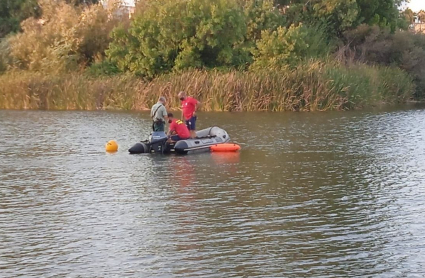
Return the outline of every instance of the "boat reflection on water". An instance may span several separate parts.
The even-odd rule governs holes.
[[[232,180],[233,176],[237,175],[238,171],[240,168],[240,152],[212,152],[211,155],[212,160],[214,163],[213,171],[215,172],[217,182],[224,182]]]
[[[215,163],[219,165],[224,164],[228,164],[239,163],[240,161],[240,153],[238,152],[212,152],[211,155],[212,158]]]
[[[186,156],[170,156],[169,158],[175,175],[173,176],[178,183],[182,186],[185,187],[193,185],[195,181],[195,168],[194,164],[190,162],[188,157]]]
[[[201,153],[194,156],[168,156],[169,161],[168,162],[173,171],[171,183],[173,183],[173,180],[184,187],[202,184],[202,180],[198,180],[199,173],[208,173],[214,176],[219,180],[224,173],[236,173],[240,160],[240,152],[212,152],[210,153]]]

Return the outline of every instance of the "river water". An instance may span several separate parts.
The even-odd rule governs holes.
[[[243,147],[239,153],[206,153],[183,156],[167,155],[129,155],[127,149],[136,142],[148,138],[150,123],[147,113],[30,111],[0,111],[0,277],[425,277],[425,106],[409,107],[348,112],[304,113],[201,113],[198,122],[201,129],[215,124],[226,129],[233,140]],[[104,152],[105,142],[114,138],[119,143],[119,152],[111,154]]]

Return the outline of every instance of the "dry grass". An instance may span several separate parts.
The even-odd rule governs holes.
[[[179,105],[177,94],[181,89],[203,102],[203,111],[317,111],[353,109],[378,102],[403,102],[408,100],[414,91],[413,83],[405,73],[398,69],[371,67],[363,65],[353,65],[349,67],[334,63],[313,61],[299,65],[293,69],[250,72],[189,71],[178,74],[163,75],[150,82],[145,82],[131,75],[120,75],[109,77],[95,78],[80,74],[71,74],[52,76],[26,72],[10,72],[0,76],[0,109],[47,109],[70,110],[102,110],[106,109],[129,110],[148,110],[162,94],[169,100],[168,105],[172,110],[178,109]]]

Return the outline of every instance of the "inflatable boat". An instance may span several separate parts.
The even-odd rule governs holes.
[[[225,130],[216,126],[214,126],[196,132],[196,138],[192,139],[179,140],[179,141],[172,143],[167,143],[168,138],[165,132],[153,132],[149,137],[149,139],[135,144],[128,150],[130,154],[151,153],[163,153],[161,154],[169,153],[186,154],[190,152],[197,152],[210,151],[211,146],[226,143],[230,141],[230,137]]]

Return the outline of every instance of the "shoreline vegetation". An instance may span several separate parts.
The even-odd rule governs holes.
[[[158,96],[165,96],[168,101],[167,106],[172,110],[177,110],[180,106],[175,94],[182,89],[202,102],[204,111],[307,111],[350,110],[380,103],[402,103],[411,99],[414,86],[410,77],[399,69],[386,67],[373,67],[360,64],[348,67],[334,63],[330,64],[319,61],[310,61],[289,70],[273,70],[250,72],[231,71],[227,72],[194,70],[181,73],[173,73],[162,75],[150,81],[146,81],[129,74],[95,77],[74,73],[51,76],[25,72],[13,72],[0,76],[0,109],[102,110],[106,109],[123,110],[148,110],[157,100]]]
[[[202,101],[202,111],[320,111],[357,109],[383,103],[403,103],[423,100],[425,95],[425,36],[406,31],[408,24],[407,11],[400,13],[394,0],[385,0],[386,5],[374,12],[362,10],[364,0],[344,0],[337,4],[329,0],[302,1],[289,5],[284,1],[250,0],[193,0],[189,1],[161,0],[156,1],[140,0],[130,20],[119,3],[106,8],[99,4],[84,4],[39,0],[34,2],[39,10],[20,23],[20,32],[7,34],[0,42],[0,109],[85,110],[148,110],[160,96],[166,96],[170,111],[179,109],[177,93],[182,90]],[[318,13],[317,7],[324,8]]]

